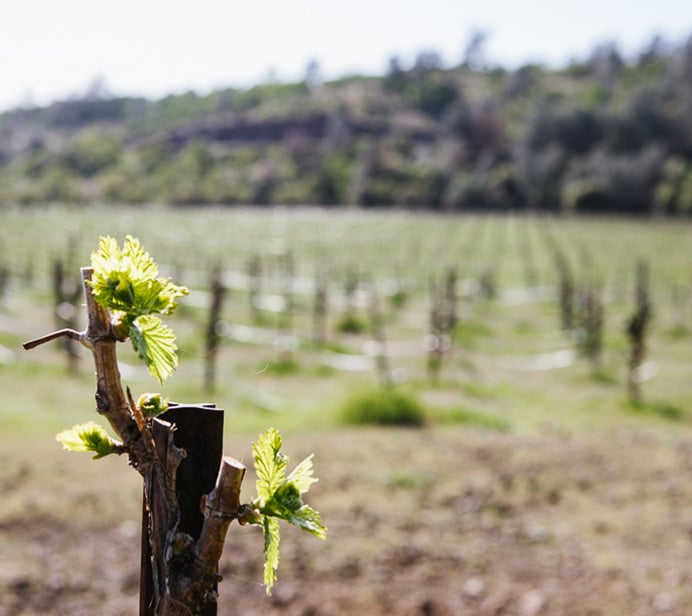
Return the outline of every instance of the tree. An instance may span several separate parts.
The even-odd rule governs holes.
[[[615,43],[610,42],[602,44],[596,47],[591,56],[590,63],[592,71],[597,80],[610,92],[614,86],[624,67],[624,62],[619,52]]]
[[[304,80],[308,90],[312,91],[319,87],[322,84],[323,80],[321,73],[319,64],[317,60],[313,58],[308,63],[306,67]]]
[[[91,177],[116,163],[121,155],[122,147],[119,140],[114,136],[105,131],[93,128],[85,130],[79,133],[63,154],[62,159],[66,167],[81,176]]]
[[[627,380],[629,399],[634,404],[640,404],[642,400],[641,388],[642,376],[641,372],[647,353],[647,338],[653,314],[649,294],[649,269],[647,261],[638,261],[636,270],[635,308],[627,322],[626,331],[629,343],[629,347],[627,355],[628,365],[628,376]]]
[[[485,64],[485,45],[487,38],[487,33],[479,29],[474,29],[471,33],[464,49],[462,64],[467,67],[476,70],[481,70]]]

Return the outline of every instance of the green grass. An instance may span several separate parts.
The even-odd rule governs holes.
[[[461,407],[455,407],[453,408],[433,411],[430,413],[432,421],[442,424],[451,425],[464,425],[483,428],[494,431],[503,432],[507,432],[511,430],[511,423],[504,418],[494,415]]]
[[[653,402],[643,401],[639,402],[631,401],[627,401],[626,408],[635,414],[648,415],[659,417],[676,422],[689,418],[689,413],[680,407],[666,402]]]
[[[410,393],[399,390],[382,388],[357,393],[346,401],[341,411],[341,418],[344,423],[352,425],[372,425],[418,427],[423,425],[426,419],[424,409],[418,400]]]
[[[689,339],[690,335],[692,331],[688,325],[677,323],[668,329],[664,332],[665,336],[675,341],[685,339]]]
[[[475,319],[462,319],[460,323],[457,323],[455,331],[455,338],[462,348],[477,348],[482,347],[485,339],[493,336],[493,332],[490,326],[482,321]]]
[[[280,357],[266,363],[261,369],[265,370],[269,373],[278,376],[289,376],[298,374],[301,369],[300,363],[293,357]]]
[[[340,323],[352,320],[341,297],[347,278],[356,271],[363,285],[382,283],[382,290],[394,288],[388,281],[397,281],[406,292],[406,302],[384,320],[390,368],[407,381],[406,391],[424,403],[423,414],[452,428],[480,419],[463,415],[470,409],[484,417],[501,417],[516,432],[540,432],[549,427],[579,432],[595,426],[607,431],[632,422],[666,423],[680,409],[678,424],[687,425],[692,399],[686,377],[692,358],[688,324],[679,322],[680,305],[670,306],[670,283],[687,284],[686,262],[672,246],[679,246],[690,230],[690,223],[617,219],[570,219],[551,221],[527,217],[443,217],[409,213],[225,208],[112,208],[95,206],[88,208],[4,208],[0,240],[5,261],[14,275],[0,305],[0,345],[11,350],[11,360],[0,367],[0,381],[5,378],[5,433],[29,429],[33,418],[46,416],[48,424],[60,427],[64,409],[77,409],[77,419],[86,420],[93,411],[93,385],[88,352],[78,379],[65,376],[63,358],[53,345],[24,353],[19,342],[53,329],[49,274],[53,256],[73,252],[75,263],[86,264],[100,234],[135,233],[169,276],[199,292],[207,291],[209,263],[222,262],[229,272],[242,273],[252,254],[262,258],[263,293],[281,295],[278,254],[288,248],[295,255],[297,276],[308,280],[320,266],[326,270],[329,284],[328,341],[322,345],[312,344],[312,296],[297,294],[291,328],[298,339],[296,355],[289,361],[279,358],[272,342],[276,333],[277,314],[251,312],[246,290],[230,288],[224,307],[224,321],[258,333],[258,342],[223,340],[213,401],[227,409],[239,430],[260,428],[270,421],[298,431],[312,424],[332,430],[339,425],[343,398],[367,387],[376,377],[364,367],[351,372],[325,365],[327,352],[348,353],[365,365],[373,356],[361,303],[347,333],[341,333]],[[531,298],[517,302],[515,291],[526,284],[525,245],[530,243],[537,286],[553,289],[557,280],[551,248],[545,238],[550,232],[569,260],[577,283],[593,274],[603,285],[607,302],[602,371],[594,375],[582,357],[566,368],[526,371],[534,357],[572,348],[570,337],[559,330],[557,299]],[[655,319],[649,357],[661,366],[656,377],[643,385],[644,401],[656,400],[658,412],[634,413],[623,407],[626,341],[622,327],[631,310],[635,256],[650,260]],[[208,400],[202,381],[206,310],[203,292],[168,320],[180,339],[180,370],[160,389],[173,400],[185,401]],[[460,291],[458,323],[452,352],[444,358],[437,383],[429,380],[421,342],[428,329],[429,281],[453,266],[457,269]],[[490,301],[466,294],[480,273],[490,266],[494,273],[498,296]],[[126,369],[123,376],[135,394],[159,388],[142,369]],[[119,354],[124,362],[137,367],[137,360],[125,345]],[[46,409],[24,417],[14,409],[29,406]],[[583,253],[589,253],[593,271],[585,271]],[[383,296],[383,307],[401,298]]]

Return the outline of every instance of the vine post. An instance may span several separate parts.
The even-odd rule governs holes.
[[[378,376],[381,384],[386,389],[393,387],[393,382],[386,349],[386,338],[384,324],[384,318],[379,294],[374,283],[372,283],[369,288],[368,303],[368,311],[370,328],[374,343],[375,349],[375,363]]]
[[[629,398],[631,403],[639,405],[642,401],[641,385],[642,377],[642,367],[646,358],[646,346],[648,332],[653,315],[649,294],[649,267],[646,261],[642,260],[637,263],[636,272],[635,297],[635,305],[634,310],[627,322],[626,331],[629,343],[627,354],[628,367],[627,380]]]
[[[323,270],[318,270],[315,275],[314,283],[313,314],[312,341],[316,345],[321,346],[325,344],[327,340],[327,317],[329,301],[328,300],[328,288],[326,276]]]
[[[223,327],[222,312],[225,295],[227,290],[223,282],[223,271],[220,263],[217,262],[212,273],[210,286],[211,290],[211,296],[206,333],[205,358],[204,381],[206,392],[213,392],[216,383],[217,363],[217,357],[222,338],[221,331]]]
[[[427,366],[428,376],[433,382],[437,382],[444,357],[450,353],[452,349],[457,319],[457,273],[455,268],[449,268],[445,275],[443,284],[439,285],[431,278],[430,285],[430,294],[429,329],[424,342],[427,353]]]
[[[57,328],[74,328],[76,321],[77,311],[76,307],[82,292],[81,280],[70,274],[66,271],[65,262],[61,259],[56,257],[53,262],[52,278],[53,282],[54,312]],[[76,348],[76,341],[66,338],[61,342],[67,358],[69,374],[74,374],[78,373],[79,354]],[[69,264],[69,258],[65,260]]]
[[[579,296],[579,325],[577,330],[580,349],[591,365],[592,374],[596,376],[601,368],[603,345],[603,332],[605,316],[604,302],[601,297],[602,293],[595,282],[589,281]]]

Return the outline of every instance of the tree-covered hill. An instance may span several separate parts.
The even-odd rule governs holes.
[[[556,71],[532,64],[511,71],[468,64],[444,67],[436,53],[421,53],[412,66],[403,67],[395,57],[382,77],[352,77],[321,83],[315,65],[298,84],[266,83],[246,90],[226,89],[202,96],[191,93],[151,101],[140,98],[113,98],[96,93],[38,108],[12,110],[0,115],[0,204],[46,202],[285,204],[305,204],[421,207],[451,211],[470,209],[533,209],[554,211],[658,213],[688,213],[692,211],[692,39],[675,48],[656,38],[636,58],[624,60],[613,45],[599,46],[588,59]]]

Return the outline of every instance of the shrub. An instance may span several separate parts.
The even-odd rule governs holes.
[[[342,419],[346,424],[367,425],[414,426],[422,426],[425,422],[425,414],[422,406],[413,395],[389,389],[379,389],[360,393],[349,399],[344,406],[342,412]]]
[[[627,408],[632,412],[657,416],[672,421],[680,421],[686,418],[686,412],[681,408],[672,404],[660,402],[650,402],[631,400],[627,400]]]
[[[337,325],[337,330],[342,333],[355,334],[359,334],[364,333],[369,328],[366,320],[361,318],[354,314],[348,313],[341,318]]]
[[[279,376],[291,375],[300,371],[300,365],[296,360],[291,357],[281,357],[268,363],[265,368],[265,371],[274,375]]]
[[[122,146],[118,138],[102,130],[93,128],[83,130],[67,147],[62,155],[62,161],[67,168],[74,173],[83,177],[92,177],[103,170],[116,164],[121,155]]]

